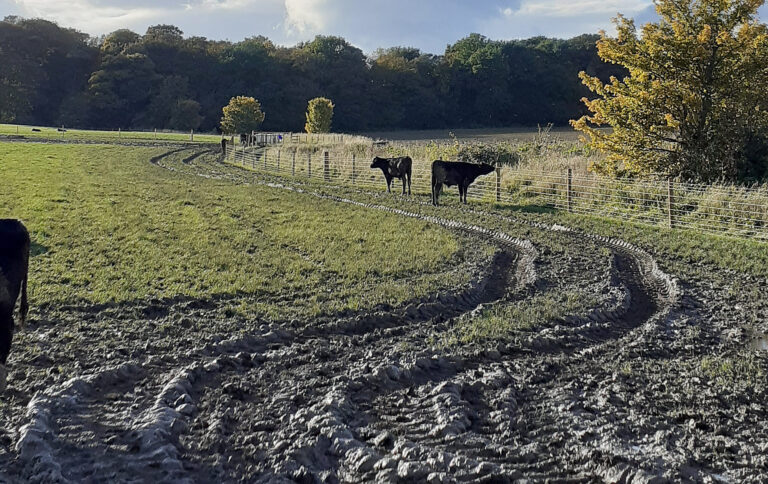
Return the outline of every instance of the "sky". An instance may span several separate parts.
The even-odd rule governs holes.
[[[652,0],[136,0],[0,0],[0,18],[10,15],[44,18],[93,35],[106,34],[120,28],[128,28],[143,35],[149,25],[172,24],[182,29],[186,36],[202,36],[210,39],[239,41],[247,37],[263,35],[280,45],[290,46],[318,35],[339,35],[368,54],[381,47],[405,46],[418,48],[425,52],[442,54],[447,46],[475,31],[494,40],[520,39],[540,35],[551,37],[568,38],[584,33],[596,33],[602,29],[611,31],[611,18],[621,13],[636,20],[638,25],[656,19]],[[762,7],[761,18],[768,18],[768,8]]]

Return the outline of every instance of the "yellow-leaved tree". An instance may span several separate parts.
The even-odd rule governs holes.
[[[307,108],[305,130],[308,133],[326,133],[330,132],[333,114],[334,105],[331,100],[323,97],[320,97],[309,100]]]
[[[583,72],[579,74],[584,84],[599,97],[583,100],[591,114],[570,122],[574,127],[586,134],[590,146],[607,154],[603,160],[593,163],[592,169],[600,173],[616,175],[623,172],[638,175],[659,174],[665,176],[699,180],[732,179],[738,177],[749,160],[749,144],[757,138],[764,139],[768,124],[766,82],[768,78],[768,29],[757,21],[757,11],[765,0],[655,0],[656,8],[661,21],[644,25],[640,36],[633,21],[620,15],[616,20],[616,37],[610,37],[603,32],[597,44],[599,55],[605,61],[624,66],[629,72],[622,80],[612,77],[607,84]]]
[[[238,96],[230,99],[230,103],[222,109],[223,115],[221,122],[222,131],[227,134],[249,133],[258,129],[265,118],[265,115],[261,108],[260,102],[252,97],[242,96]]]

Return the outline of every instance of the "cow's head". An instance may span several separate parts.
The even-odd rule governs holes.
[[[371,165],[370,168],[386,168],[387,166],[387,160],[383,158],[378,157],[374,157]]]
[[[491,173],[496,170],[494,166],[489,164],[484,163],[479,165],[479,170],[481,175],[485,175]]]

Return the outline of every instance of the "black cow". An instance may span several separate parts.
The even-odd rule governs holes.
[[[13,219],[0,219],[0,392],[5,389],[7,374],[6,362],[10,351],[14,328],[13,313],[16,301],[21,291],[20,316],[20,326],[24,324],[28,312],[27,293],[27,286],[28,266],[30,247],[30,238],[27,230],[20,221]]]
[[[487,164],[476,164],[464,162],[449,162],[437,160],[432,163],[432,177],[431,181],[432,191],[432,199],[433,205],[437,206],[439,197],[443,184],[449,186],[458,185],[460,197],[460,201],[466,204],[466,200],[467,190],[470,184],[473,183],[478,176],[489,174],[495,170],[494,166]]]
[[[392,193],[390,188],[393,177],[402,179],[403,185],[403,196],[406,192],[406,182],[408,187],[408,195],[410,195],[412,166],[412,159],[406,155],[405,157],[387,158],[374,157],[370,168],[381,168],[386,180],[388,192]]]

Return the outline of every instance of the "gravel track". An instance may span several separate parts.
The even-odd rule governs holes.
[[[174,351],[148,334],[144,352],[110,357],[107,367],[85,365],[80,376],[39,389],[28,403],[26,414],[11,419],[19,429],[6,435],[14,447],[0,457],[10,470],[2,478],[24,482],[144,482],[150,480],[187,482],[372,482],[498,482],[551,479],[562,482],[759,481],[768,471],[765,408],[755,408],[754,397],[708,386],[703,390],[691,385],[694,373],[684,365],[714,336],[709,329],[692,341],[682,336],[722,315],[702,307],[703,297],[717,298],[692,282],[682,282],[663,272],[649,252],[619,240],[477,211],[478,225],[422,213],[416,203],[394,208],[366,193],[342,196],[322,192],[293,181],[241,172],[205,160],[206,151],[185,147],[150,160],[166,169],[297,192],[443,225],[469,239],[498,248],[490,259],[478,259],[465,269],[472,273],[470,284],[395,308],[385,308],[310,322],[266,322],[247,335],[227,336],[213,324],[212,331],[221,335],[196,346],[184,340]],[[511,334],[505,340],[444,347],[434,342],[463,319],[478,317],[483,309],[577,287],[595,294],[596,307]],[[569,248],[558,253],[498,228],[524,225]],[[214,318],[216,314],[190,300],[170,303],[172,317]],[[167,162],[167,156],[189,149],[181,163]],[[162,300],[149,305],[161,311]],[[755,396],[765,396],[764,385]]]

